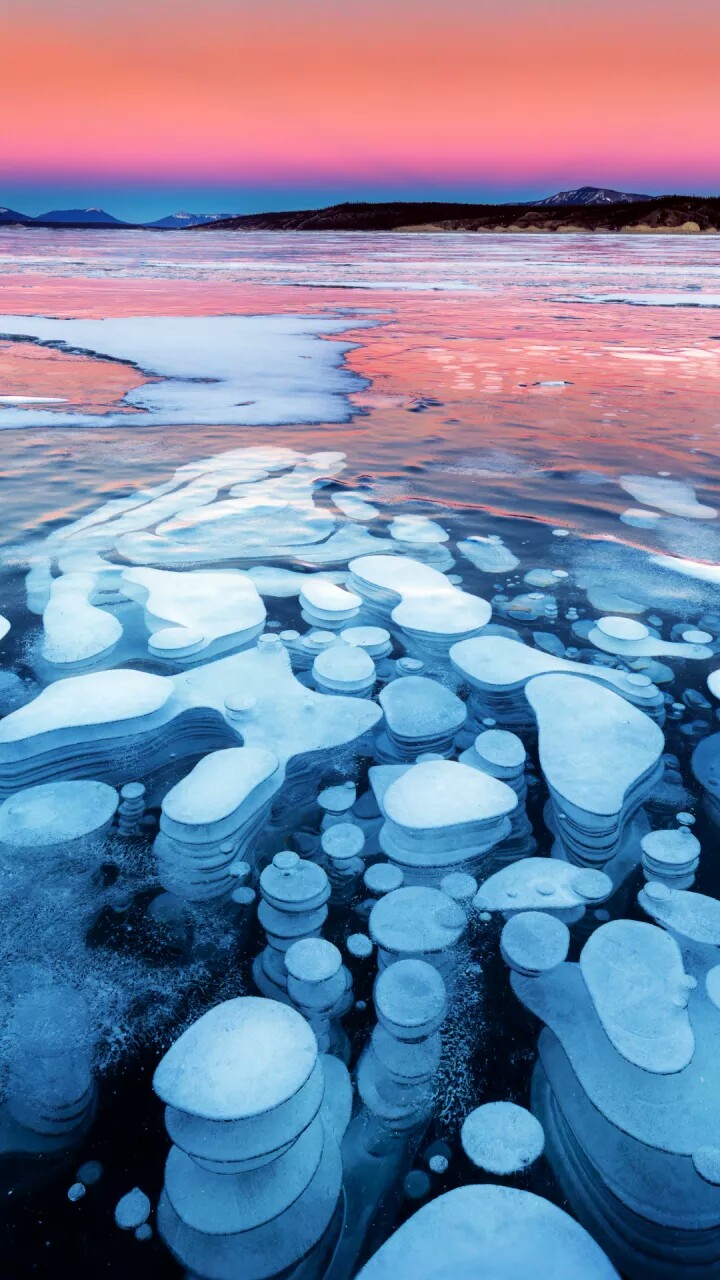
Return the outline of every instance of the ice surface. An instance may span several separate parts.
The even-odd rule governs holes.
[[[340,340],[326,341],[322,338],[342,333],[350,326],[347,318],[283,316],[140,316],[93,320],[4,315],[0,317],[0,333],[131,364],[155,380],[127,393],[118,412],[99,416],[66,409],[0,409],[0,427],[103,425],[143,426],[161,420],[163,425],[269,425],[293,422],[344,422],[351,417],[346,396],[364,385],[363,380],[344,366],[343,357],[354,345]],[[368,322],[354,317],[353,328]]]
[[[357,1280],[445,1280],[451,1275],[459,1280],[473,1280],[486,1275],[494,1280],[537,1280],[539,1258],[546,1274],[558,1280],[617,1280],[617,1272],[594,1240],[573,1218],[548,1201],[526,1191],[489,1184],[460,1187],[441,1195],[422,1207],[385,1242],[360,1272]]]

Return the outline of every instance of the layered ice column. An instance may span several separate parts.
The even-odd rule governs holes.
[[[422,960],[406,959],[391,965],[382,972],[376,981],[373,998],[378,1021],[358,1066],[357,1081],[360,1094],[365,1104],[374,1115],[396,1129],[412,1128],[427,1122],[432,1111],[434,1079],[440,1063],[441,1041],[439,1031],[447,1011],[446,987],[437,969]]]
[[[662,775],[663,732],[653,720],[615,693],[593,681],[562,674],[546,674],[529,680],[525,693],[538,725],[540,764],[550,792],[550,826],[557,837],[563,856],[581,865],[604,867],[617,854],[629,823]],[[641,860],[638,848],[634,862]]]
[[[17,996],[9,1022],[10,1048],[8,1059],[7,1095],[5,1104],[0,1110],[0,1150],[44,1154],[62,1151],[77,1142],[91,1123],[95,1107],[95,1088],[92,1067],[93,1040],[87,1007],[81,995],[71,987],[58,983],[49,984]]]
[[[376,791],[385,821],[379,833],[380,846],[390,860],[402,870],[406,883],[436,884],[447,872],[462,871],[473,873],[490,851],[511,834],[510,816],[518,805],[517,794],[511,787],[487,774],[457,761],[429,760],[394,772],[392,766],[370,771],[374,786],[376,773],[381,774],[380,782],[390,781],[388,787],[377,786]]]
[[[152,1085],[166,1106],[165,1122],[172,1143],[157,1215],[159,1233],[175,1257],[194,1276],[217,1280],[268,1280],[313,1254],[319,1275],[327,1264],[326,1252],[332,1245],[342,1178],[339,1144],[347,1118],[347,1073],[341,1063],[333,1062],[331,1094],[326,1093],[324,1069],[313,1030],[295,1010],[267,999],[243,996],[212,1008],[179,1037],[159,1064]]]
[[[459,758],[460,762],[478,769],[507,784],[517,795],[517,806],[510,814],[511,832],[493,852],[493,861],[498,864],[533,855],[537,846],[526,810],[527,790],[526,768],[527,754],[522,741],[517,735],[506,730],[486,729],[477,736],[472,746],[462,753]]]
[[[263,869],[260,878],[261,901],[258,910],[258,919],[266,934],[267,945],[253,962],[253,976],[257,987],[265,995],[280,1001],[288,1001],[288,972],[286,968],[286,954],[293,944],[303,939],[317,938],[327,917],[330,885],[327,873],[319,864],[301,858],[295,852],[287,850],[276,854],[270,864]]]
[[[321,1051],[335,1053],[346,1060],[349,1055],[349,1044],[338,1019],[353,1005],[352,976],[343,963],[341,953],[335,945],[322,938],[306,938],[293,943],[284,955],[287,974],[287,993],[295,1007],[307,1019],[314,1031]]]
[[[393,680],[381,692],[378,699],[385,715],[384,723],[376,741],[375,759],[382,762],[412,762],[421,754],[430,752],[449,758],[453,753],[455,735],[462,726],[467,715],[464,703],[450,689],[427,677],[410,675]]]
[[[181,897],[196,901],[218,898],[230,893],[236,884],[229,868],[237,858],[254,863],[253,845],[268,821],[273,800],[283,780],[283,772],[274,753],[261,747],[237,747],[209,753],[163,799],[159,833],[154,845],[160,880],[165,888]]]
[[[538,913],[515,916],[503,930],[502,952],[513,970],[512,987],[522,1003],[544,1022],[533,1084],[533,1109],[546,1133],[546,1153],[574,1212],[630,1280],[688,1280],[692,1277],[716,1277],[720,1272],[720,1144],[716,1140],[720,1118],[720,1010],[713,1001],[713,968],[708,968],[703,981],[698,934],[715,944],[707,946],[704,966],[712,963],[720,936],[718,910],[686,902],[700,896],[649,884],[640,896],[644,906],[684,938],[683,951],[670,934],[652,924],[625,919],[602,925],[586,942],[578,963],[567,963],[567,929],[558,921]],[[696,977],[684,968],[685,945],[693,952]]]

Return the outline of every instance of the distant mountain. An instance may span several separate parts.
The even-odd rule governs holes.
[[[28,216],[6,207],[0,207],[0,224],[15,224],[19,223],[24,224],[28,223],[32,220]]]
[[[46,224],[69,224],[76,225],[80,224],[95,225],[128,225],[99,208],[52,210],[36,217],[33,221]]]
[[[653,197],[644,194],[620,192],[615,190],[590,186],[584,186],[577,189],[566,191],[562,191],[546,198],[531,202],[535,206],[579,206],[621,204],[650,201]]]
[[[144,227],[164,229],[185,229],[231,218],[232,214],[225,213],[209,214],[198,214],[187,212],[179,212],[154,221],[144,223]]]
[[[641,198],[626,195],[624,199],[586,204],[553,204],[546,201],[533,204],[475,204],[451,202],[349,202],[323,208],[243,215],[190,228],[191,233],[200,235],[220,231],[414,232],[437,233],[449,232],[530,233],[580,232],[647,233],[720,233],[720,198],[679,195]]]

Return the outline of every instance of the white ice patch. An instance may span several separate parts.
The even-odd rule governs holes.
[[[637,306],[690,307],[720,307],[720,294],[689,292],[627,292],[611,294],[580,294],[570,300],[577,303],[620,303]]]
[[[714,508],[698,503],[694,488],[685,482],[659,476],[623,475],[618,478],[622,488],[638,501],[672,515],[688,519],[715,519],[718,513]]]
[[[162,420],[163,425],[275,425],[287,423],[345,422],[352,416],[346,396],[366,385],[363,379],[346,368],[342,358],[355,344],[323,339],[369,321],[332,317],[265,316],[131,317],[101,319],[53,319],[48,317],[0,315],[0,336],[22,338],[68,351],[126,363],[158,380],[130,390],[120,404],[123,411],[100,416],[72,410],[0,408],[0,428],[82,425],[144,425]]]

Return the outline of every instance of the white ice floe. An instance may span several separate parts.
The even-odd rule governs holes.
[[[343,356],[354,344],[325,338],[349,329],[348,318],[297,316],[144,316],[97,319],[56,319],[37,316],[0,315],[0,333],[134,366],[153,380],[126,393],[117,412],[100,416],[71,409],[0,408],[0,427],[99,425],[143,426],[161,420],[164,425],[269,425],[294,422],[344,422],[352,416],[347,396],[365,383],[344,365]],[[355,317],[353,327],[369,323]]]
[[[534,676],[527,684],[525,692],[538,724],[540,764],[549,788],[559,836],[569,855],[583,863],[603,863],[611,857],[629,820],[662,774],[663,732],[647,715],[598,683],[560,674]]]
[[[672,555],[658,554],[650,556],[651,563],[699,581],[709,582],[713,584],[720,584],[720,565]]]
[[[495,1280],[537,1280],[539,1258],[548,1276],[561,1280],[618,1280],[618,1274],[596,1242],[575,1220],[552,1203],[526,1191],[488,1184],[460,1187],[441,1195],[421,1208],[390,1236],[359,1273],[358,1280],[444,1280],[450,1275],[467,1280],[487,1275]]]
[[[694,487],[685,482],[666,477],[625,474],[619,477],[619,482],[622,488],[638,501],[672,515],[688,519],[713,519],[717,517],[717,509],[698,503]]]
[[[720,307],[720,294],[704,293],[693,290],[673,293],[656,291],[630,292],[611,294],[578,295],[573,301],[588,303],[622,303],[639,306],[686,307]]]
[[[503,1101],[482,1104],[467,1115],[461,1129],[461,1141],[464,1152],[475,1166],[495,1175],[504,1176],[515,1174],[527,1168],[537,1160],[542,1153],[544,1145],[544,1133],[541,1125],[531,1112],[513,1103]]]
[[[662,518],[658,512],[636,508],[629,508],[620,514],[620,521],[629,526],[642,529],[652,529],[656,528]]]
[[[138,568],[124,571],[121,578],[123,592],[143,605],[149,634],[148,649],[152,655],[179,661],[202,654],[211,657],[229,648],[243,648],[252,642],[265,625],[266,611],[253,580],[239,571],[213,571],[175,572]]]

